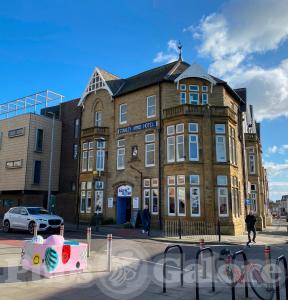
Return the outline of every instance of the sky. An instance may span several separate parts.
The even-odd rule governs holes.
[[[55,0],[15,0],[0,2],[0,103],[8,101],[47,89],[63,94],[66,100],[80,97],[95,66],[99,66],[123,78],[177,59],[177,41],[180,40],[183,46],[183,59],[189,63],[198,62],[212,74],[225,80],[234,88],[247,87],[248,102],[254,105],[257,120],[261,122],[262,130],[263,161],[268,171],[270,184],[270,199],[275,200],[280,199],[283,194],[288,194],[288,50],[288,0],[232,0],[228,1],[212,0],[147,0],[143,1],[127,0],[98,1],[94,0],[73,1]]]

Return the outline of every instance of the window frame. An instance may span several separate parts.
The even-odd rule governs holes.
[[[221,217],[229,217],[229,201],[228,188],[223,186],[219,187],[217,187],[217,195],[218,211],[218,216]],[[225,190],[226,196],[225,194],[226,198],[227,213],[224,214],[220,212],[220,197],[224,197],[220,192],[221,190]]]
[[[198,134],[189,134],[189,161],[199,161],[199,138]],[[190,144],[195,144],[197,148],[197,157],[191,158],[191,149],[192,145]],[[196,137],[196,141],[191,142],[191,137]]]
[[[127,103],[123,103],[119,105],[119,124],[122,125],[127,123],[128,117],[128,107]],[[126,112],[123,113],[122,109],[125,107],[126,108]],[[123,114],[125,115],[126,119],[127,120],[123,120]]]
[[[147,118],[151,118],[156,117],[156,95],[150,95],[152,96],[148,96],[146,99],[146,114]],[[149,113],[149,108],[152,108],[150,107],[154,107],[154,112],[151,116]],[[154,99],[154,105],[149,105],[149,100],[151,100],[151,98]]]
[[[190,188],[190,213],[191,217],[201,217],[201,194],[200,187],[196,185],[191,185]],[[198,208],[199,212],[196,214],[192,212],[192,207],[193,209],[192,203],[193,205],[192,200],[192,193],[193,189],[196,189],[198,192],[197,197],[198,195]]]

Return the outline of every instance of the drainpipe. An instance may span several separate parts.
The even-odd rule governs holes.
[[[161,141],[162,121],[162,94],[161,83],[158,83],[159,91],[159,120],[158,139],[158,175],[159,181],[158,179],[159,197],[159,223],[160,229],[161,231],[163,227],[162,224],[162,170],[161,151]]]

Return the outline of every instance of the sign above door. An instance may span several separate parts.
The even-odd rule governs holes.
[[[121,185],[123,186],[119,186],[118,189],[118,194],[117,192],[118,197],[131,197],[132,195],[132,187],[128,185]]]

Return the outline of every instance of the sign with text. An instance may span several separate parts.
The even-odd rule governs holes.
[[[157,127],[157,121],[149,121],[151,122],[147,122],[130,126],[122,128],[118,128],[118,134],[126,134],[135,132],[148,129],[155,128]]]
[[[139,209],[139,197],[133,197],[133,209]]]
[[[123,186],[119,186],[118,189],[118,197],[131,197],[132,193],[132,187],[128,185],[121,185]]]
[[[108,208],[113,208],[113,197],[109,197],[108,200]]]

